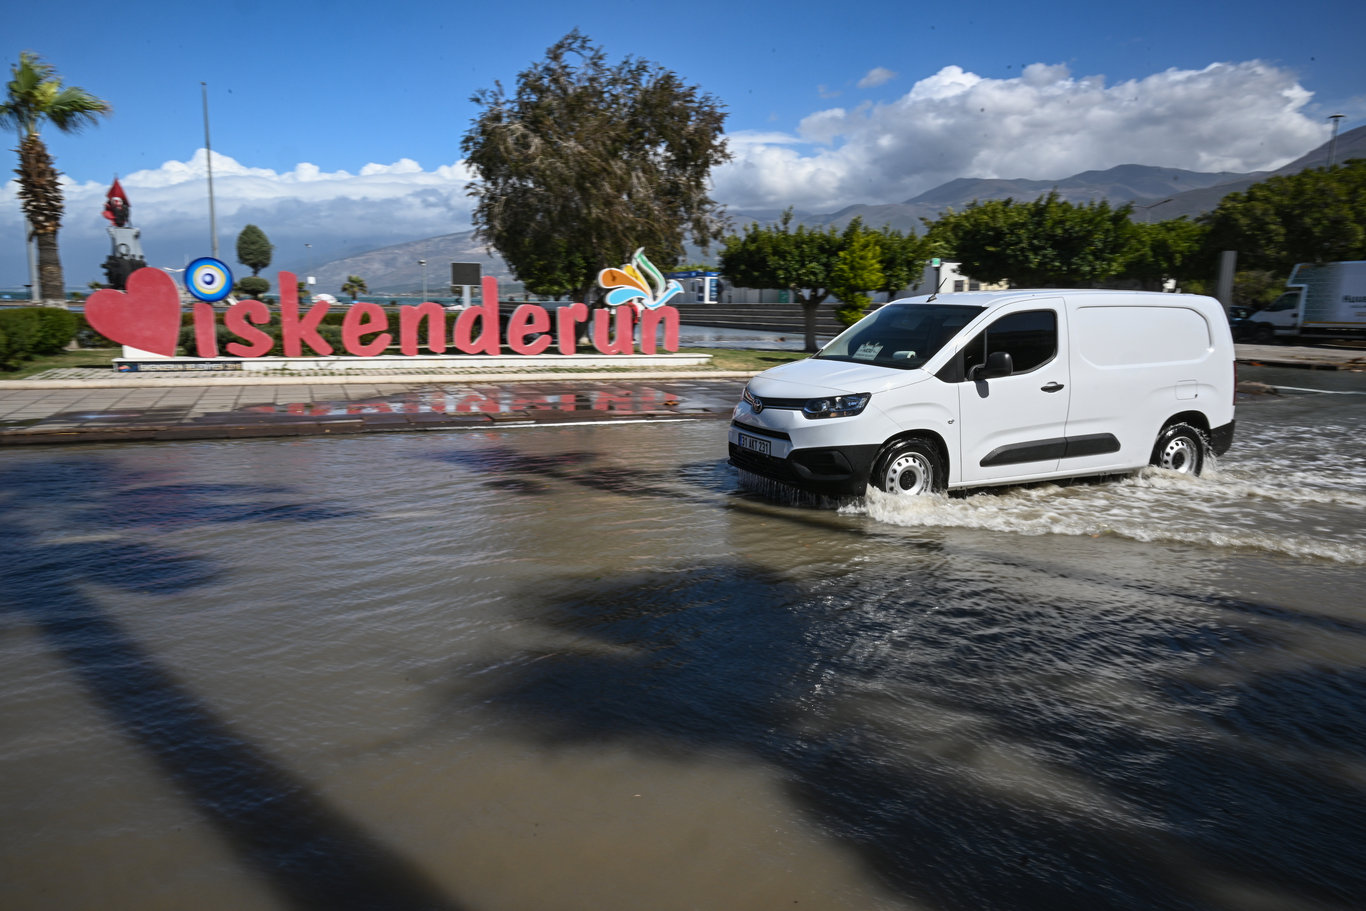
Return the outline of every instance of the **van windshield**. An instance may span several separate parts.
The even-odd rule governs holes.
[[[815,357],[832,360],[871,364],[899,369],[913,369],[921,367],[985,308],[933,302],[929,303],[894,303],[883,307],[842,333],[826,345]]]

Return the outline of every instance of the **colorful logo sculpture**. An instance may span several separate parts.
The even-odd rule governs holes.
[[[231,271],[225,263],[212,257],[201,257],[191,262],[187,267],[185,273],[185,286],[187,291],[200,300],[211,303],[224,299],[231,292],[233,284]]]
[[[641,354],[655,354],[659,343],[667,352],[679,350],[679,311],[661,304],[674,295],[659,275],[661,291],[636,286],[641,274],[617,270],[630,279],[633,294],[616,302],[634,305],[590,310],[585,303],[561,304],[551,309],[530,303],[520,304],[505,318],[501,312],[497,278],[485,275],[481,281],[482,303],[466,307],[452,318],[440,303],[428,302],[387,310],[375,303],[357,302],[347,306],[341,325],[342,350],[355,357],[381,357],[396,347],[403,356],[446,353],[448,344],[461,354],[536,356],[555,348],[562,355],[576,355],[580,337],[585,336],[601,354],[633,354],[638,336]],[[263,301],[250,299],[236,302],[220,313],[211,304],[231,288],[231,275],[219,261],[203,257],[185,284],[200,301],[193,305],[192,325],[198,357],[208,359],[219,357],[218,329],[225,329],[235,340],[225,342],[228,357],[251,358],[266,356],[279,343],[286,358],[334,355],[333,345],[318,332],[334,300],[320,299],[301,307],[296,274],[279,272],[279,302],[274,310]],[[113,341],[151,354],[175,357],[183,319],[176,283],[161,269],[143,268],[129,276],[127,291],[101,289],[86,301],[85,315],[92,328]],[[278,322],[278,333],[265,332],[265,327]]]
[[[659,308],[684,290],[676,280],[666,280],[662,273],[644,255],[642,247],[633,253],[632,262],[619,268],[605,268],[599,273],[598,284],[609,291],[605,299],[607,305],[613,307],[630,304],[640,311]]]

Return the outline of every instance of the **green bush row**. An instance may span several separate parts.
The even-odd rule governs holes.
[[[21,362],[36,356],[56,354],[68,346],[81,328],[83,321],[78,315],[62,308],[49,307],[0,308],[0,369],[11,370],[17,368]]]
[[[342,342],[342,331],[339,320],[333,325],[328,317],[317,327],[318,335],[334,348],[334,353],[344,353]],[[199,352],[198,345],[192,320],[182,322],[178,344],[188,357],[210,356]],[[231,356],[226,349],[227,344],[233,342],[243,344],[242,339],[219,323],[215,328],[218,357]],[[266,356],[283,357],[284,353],[281,331],[277,323],[256,327],[274,338],[274,344]]]

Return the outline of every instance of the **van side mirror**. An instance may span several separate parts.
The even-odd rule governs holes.
[[[1008,376],[1013,373],[1013,358],[1008,352],[998,351],[989,354],[985,363],[974,367],[970,378],[974,381],[979,381]]]

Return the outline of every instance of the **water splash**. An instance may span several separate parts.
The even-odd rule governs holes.
[[[1254,464],[1217,464],[1199,479],[1153,467],[1115,481],[1036,485],[974,492],[961,496],[899,497],[870,489],[861,503],[843,507],[846,514],[863,514],[876,521],[896,526],[968,528],[1031,535],[1117,536],[1150,543],[1198,545],[1327,560],[1343,564],[1366,565],[1366,542],[1359,531],[1359,515],[1366,503],[1366,494],[1359,489],[1325,486],[1323,473],[1264,471]]]

